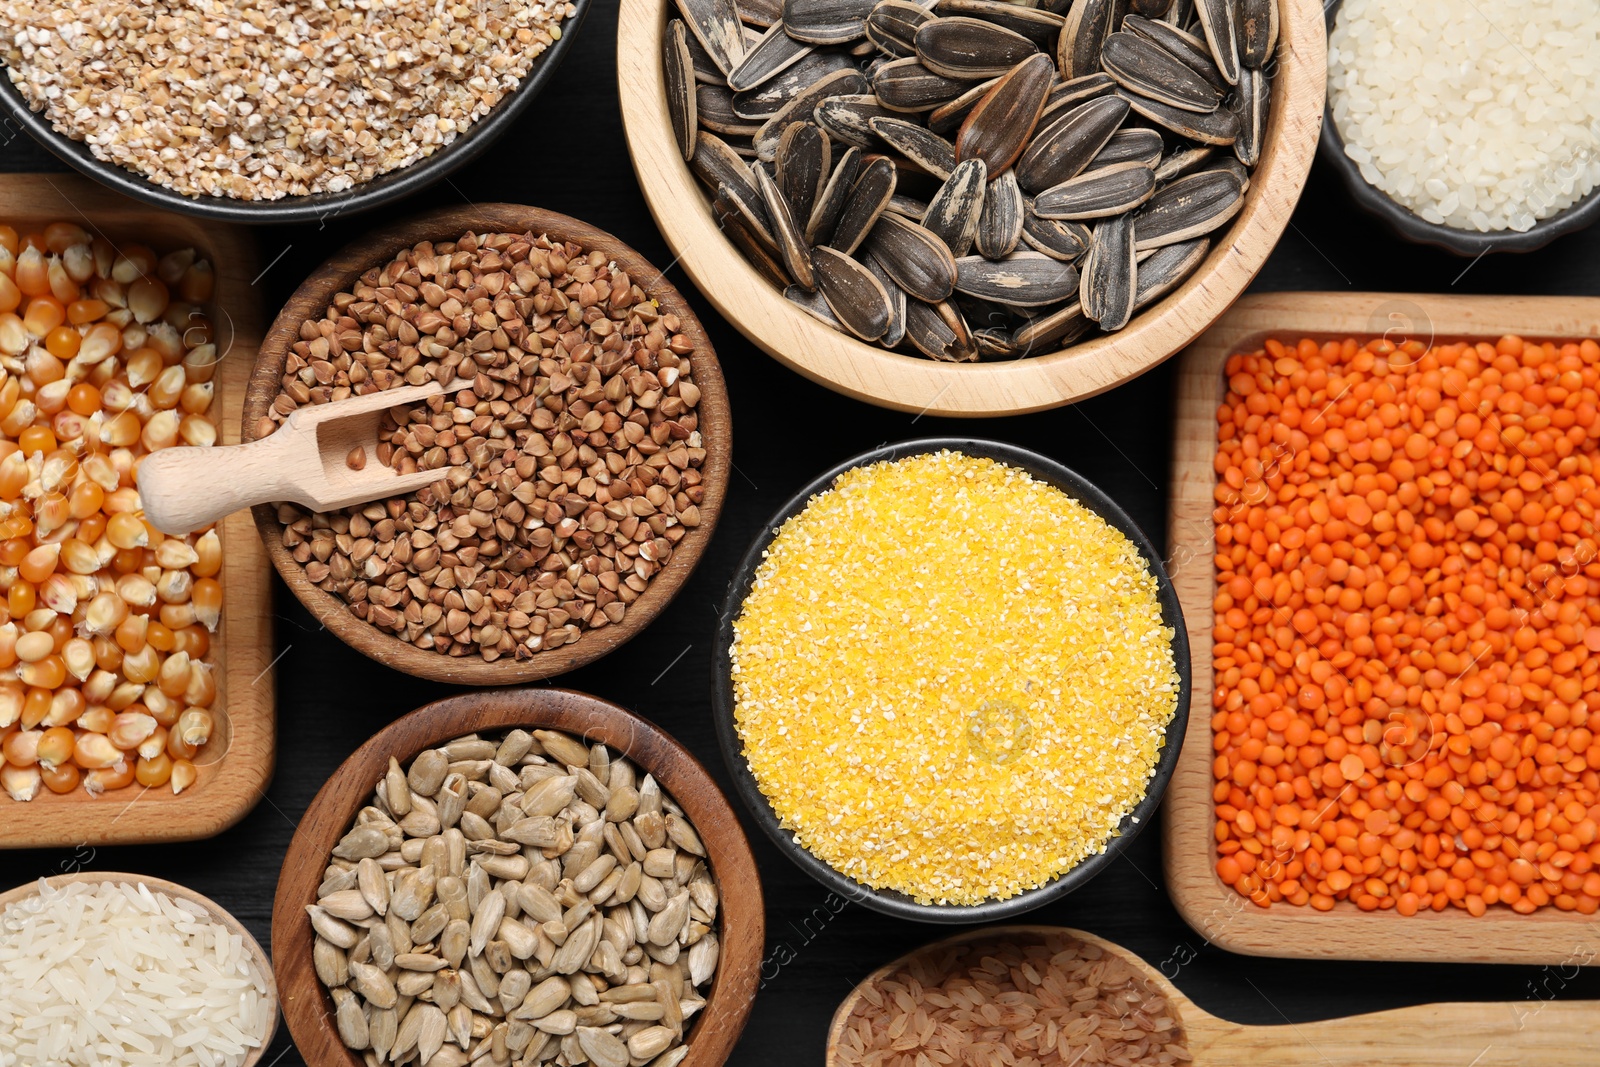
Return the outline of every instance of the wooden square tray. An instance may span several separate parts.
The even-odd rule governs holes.
[[[269,574],[263,547],[247,512],[239,512],[221,523],[223,612],[206,659],[217,666],[216,730],[197,760],[197,782],[176,797],[167,786],[146,790],[136,784],[95,798],[78,789],[60,796],[44,790],[30,803],[17,803],[0,793],[0,848],[152,843],[199,839],[217,834],[237,822],[261,799],[274,767],[275,723]],[[0,174],[0,220],[23,232],[55,220],[71,221],[111,240],[145,243],[160,253],[193,245],[216,270],[216,294],[208,309],[223,357],[214,377],[218,389],[211,409],[223,444],[238,443],[243,400],[261,334],[260,294],[251,286],[255,259],[252,239],[240,229],[166,212],[121,196],[74,174]]]
[[[1213,520],[1217,408],[1225,393],[1222,369],[1231,353],[1258,351],[1269,336],[1285,342],[1384,336],[1422,340],[1495,340],[1506,334],[1552,340],[1600,337],[1600,298],[1493,297],[1351,293],[1277,293],[1244,298],[1182,354],[1178,373],[1173,466],[1169,491],[1169,568],[1189,629],[1193,678],[1191,711],[1185,745],[1163,807],[1165,870],[1171,895],[1184,919],[1211,943],[1241,954],[1288,957],[1568,965],[1594,962],[1600,917],[1544,909],[1525,917],[1497,907],[1479,919],[1455,909],[1406,918],[1392,911],[1363,912],[1346,901],[1326,913],[1282,903],[1260,909],[1222,882],[1215,872],[1211,708],[1213,689],[1211,626],[1215,585]]]

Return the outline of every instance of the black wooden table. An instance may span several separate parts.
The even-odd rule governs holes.
[[[1042,415],[962,422],[883,411],[836,395],[780,367],[718,317],[679,268],[667,272],[704,317],[728,380],[734,410],[736,471],[715,543],[679,597],[649,630],[609,658],[556,681],[625,704],[662,725],[692,750],[731,792],[710,721],[711,639],[719,605],[736,562],[767,515],[816,473],[882,442],[949,433],[983,434],[1041,450],[1081,472],[1114,496],[1159,544],[1163,542],[1173,378],[1171,362],[1101,397]],[[337,765],[382,725],[452,690],[379,667],[322,631],[275,577],[279,753],[276,775],[264,799],[239,825],[210,841],[168,846],[0,853],[0,888],[70,868],[124,870],[168,877],[210,896],[239,917],[265,946],[278,871],[297,820]],[[1150,831],[1089,887],[1029,918],[1083,928],[1124,944],[1164,970],[1200,1007],[1254,1025],[1298,1022],[1434,1001],[1600,998],[1600,968],[1572,976],[1555,968],[1318,962],[1249,958],[1210,947],[1177,916],[1163,885],[1157,832]],[[672,260],[644,204],[624,143],[616,97],[615,6],[598,4],[570,57],[521,124],[478,161],[421,196],[368,216],[258,232],[269,302],[274,307],[332,250],[378,223],[465,200],[519,202],[567,213],[615,234],[660,265]],[[818,1065],[829,1018],[852,984],[873,968],[948,930],[888,919],[833,897],[775,851],[752,822],[746,824],[765,884],[769,938],[760,994],[733,1065]],[[1565,238],[1535,254],[1467,260],[1401,243],[1351,205],[1334,177],[1317,167],[1281,244],[1256,282],[1255,289],[1600,295],[1600,227]],[[0,171],[59,169],[53,158],[22,135],[0,129]],[[302,1062],[282,1029],[264,1064],[294,1067]],[[1575,1045],[1573,1064],[1592,1063],[1595,1051]]]

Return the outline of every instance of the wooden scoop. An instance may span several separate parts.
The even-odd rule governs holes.
[[[237,510],[265,502],[289,500],[320,512],[408,493],[443,478],[447,467],[400,476],[373,456],[383,411],[472,387],[470,381],[459,380],[447,387],[437,382],[382,391],[337,402],[299,407],[272,435],[252,443],[219,447],[178,447],[163,449],[141,459],[137,469],[137,483],[146,518],[165,534],[183,534],[208,525]],[[352,468],[347,460],[357,446],[367,450],[367,462],[360,470]]]
[[[1023,925],[971,930],[926,946],[875,971],[855,987],[835,1012],[826,1047],[826,1067],[843,1067],[840,1045],[853,1012],[863,998],[862,987],[885,979],[923,954],[937,954],[964,943],[1007,940],[1027,941],[1046,935],[1066,936],[1099,946],[1145,976],[1166,998],[1184,1028],[1194,1067],[1568,1067],[1584,1061],[1600,1026],[1600,1001],[1533,1001],[1510,1003],[1451,1003],[1419,1006],[1311,1023],[1251,1026],[1229,1022],[1203,1011],[1143,959],[1112,942],[1081,931],[1056,927]]]

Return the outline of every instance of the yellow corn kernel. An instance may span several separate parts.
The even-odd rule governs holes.
[[[192,601],[180,603],[170,604],[162,604],[159,610],[159,621],[170,630],[175,632],[196,624],[197,620],[196,610]]]
[[[146,684],[141,699],[147,709],[161,725],[170,727],[175,723],[184,706],[181,702],[163,692],[157,683]]]
[[[183,695],[184,702],[195,708],[205,708],[211,706],[216,697],[216,684],[211,665],[201,661],[191,661],[189,683]]]
[[[91,453],[82,460],[80,466],[80,473],[102,491],[101,502],[96,504],[97,511],[104,500],[104,495],[117,490],[120,485],[120,475],[109,456],[102,453]]]
[[[48,631],[40,630],[34,632],[26,633],[17,639],[15,649],[17,658],[26,664],[37,663],[54,652],[54,639]]]
[[[138,323],[149,323],[158,320],[166,311],[169,301],[167,287],[157,278],[141,277],[131,282],[128,291],[128,305]]]
[[[194,546],[197,558],[195,563],[191,566],[191,572],[198,578],[212,578],[220,571],[222,551],[219,537],[215,529],[207,531],[198,538]],[[220,607],[220,585],[218,591],[218,603]]]
[[[142,575],[136,573],[124,575],[117,580],[116,594],[129,605],[136,607],[148,607],[156,604],[157,596],[155,585]]]
[[[58,492],[50,492],[41,498],[36,506],[35,522],[40,538],[45,537],[65,524],[71,517],[69,504],[66,496]]]
[[[205,304],[211,300],[214,290],[215,275],[211,264],[207,260],[198,259],[185,271],[178,285],[178,294],[181,299],[192,304]]]
[[[194,262],[196,257],[196,252],[192,247],[173,251],[161,257],[157,263],[156,276],[169,287],[177,286],[185,273]]]
[[[129,682],[141,685],[151,681],[157,677],[161,664],[160,654],[147,644],[136,652],[126,652],[120,669]]]
[[[22,767],[6,764],[0,771],[0,786],[13,801],[28,802],[36,797],[42,785],[42,775],[36,766]],[[178,792],[176,785],[177,778],[174,774],[174,792]]]
[[[217,442],[217,431],[215,425],[206,417],[199,415],[187,415],[182,420],[179,427],[179,435],[184,444],[195,447],[213,447]]]
[[[212,579],[205,578],[195,581],[191,598],[197,621],[204,625],[208,631],[215,631],[220,621],[220,613],[222,605],[222,592],[220,583]]]
[[[24,397],[18,400],[5,417],[0,420],[0,428],[8,437],[15,439],[26,429],[33,425],[38,415],[37,407],[32,399]]]
[[[104,511],[108,516],[123,512],[132,513],[140,511],[140,502],[137,490],[132,484],[135,460],[131,453],[119,448],[111,454],[111,459],[124,483],[121,487],[107,494],[103,507]],[[122,465],[124,459],[128,460],[126,466]]]
[[[161,357],[164,365],[171,365],[176,363],[183,357],[184,347],[181,333],[177,327],[164,321],[148,324],[146,346],[155,350]]]
[[[86,700],[93,704],[104,704],[113,692],[117,683],[117,676],[108,668],[98,667],[83,684],[82,690]]]
[[[143,522],[131,512],[122,511],[111,515],[107,523],[106,534],[112,545],[119,549],[145,548],[149,543],[148,532]]]
[[[186,758],[173,759],[170,772],[170,784],[174,795],[180,794],[183,790],[192,786],[198,777],[198,772],[193,763]]]
[[[83,776],[83,788],[93,797],[105,792],[123,788],[133,782],[136,761],[124,760],[111,767],[90,770]]]
[[[9,501],[16,500],[29,480],[29,473],[26,459],[19,450],[6,456],[0,463],[0,498]]]
[[[120,379],[114,378],[100,386],[102,396],[100,401],[105,412],[123,413],[133,408],[137,395],[128,384]]]
[[[119,414],[108,419],[101,424],[99,435],[101,443],[115,447],[129,447],[140,440],[141,428],[138,417],[133,411],[125,410]]]
[[[104,705],[90,705],[75,723],[78,727],[87,731],[103,734],[109,731],[114,724],[116,712]]]
[[[38,589],[38,601],[56,613],[70,617],[76,610],[78,603],[78,596],[73,584],[67,575],[58,573],[50,575]]]
[[[87,703],[78,688],[64,687],[55,691],[50,698],[48,711],[43,721],[45,725],[53,728],[67,726],[82,716],[87,708]]]
[[[62,765],[72,758],[75,747],[75,740],[72,730],[63,726],[58,726],[45,730],[37,745],[37,760],[44,768],[51,768]]]
[[[187,384],[184,369],[180,366],[170,366],[162,370],[149,390],[151,402],[158,409],[174,408],[178,403]]]
[[[82,366],[92,366],[118,354],[122,350],[123,338],[121,330],[107,322],[101,322],[93,325],[86,331],[74,360]]]
[[[21,686],[13,681],[0,683],[0,730],[8,729],[19,721],[25,701],[25,692]]]
[[[156,380],[163,368],[163,361],[160,353],[151,348],[144,348],[131,354],[123,365],[129,386],[136,393],[143,390]]]
[[[37,607],[25,613],[21,619],[23,632],[43,631],[52,626],[56,619],[56,613],[51,609],[44,607]]]
[[[168,740],[168,727],[158,724],[147,738],[138,745],[136,750],[141,759],[152,759],[159,754],[164,754]]]
[[[104,592],[96,595],[88,604],[82,624],[85,632],[90,634],[110,636],[117,628],[129,615],[129,605],[114,592]]]
[[[163,603],[181,603],[189,601],[194,587],[194,580],[187,570],[168,570],[162,572],[156,583],[157,596]]]
[[[35,662],[24,662],[18,668],[18,677],[27,685],[53,691],[65,682],[66,676],[65,667],[59,655],[51,654]]]
[[[153,717],[141,711],[128,710],[117,714],[113,726],[106,736],[119,749],[126,751],[134,750],[154,733],[159,725]]]
[[[81,682],[86,681],[95,668],[95,661],[92,644],[81,636],[69,639],[62,647],[61,656],[69,674]]]
[[[194,548],[180,538],[164,538],[156,548],[156,561],[162,568],[170,570],[189,567],[198,560],[198,555]]]
[[[41,488],[47,493],[60,493],[64,496],[71,490],[72,484],[77,477],[80,467],[79,459],[67,448],[61,447],[52,450],[44,456],[40,466],[39,479]],[[84,516],[72,515],[69,508],[68,514],[73,518],[81,518]]]
[[[135,780],[146,788],[154,788],[169,783],[173,760],[162,750],[150,758],[140,757],[135,770]]]
[[[105,734],[94,732],[84,732],[77,737],[73,756],[74,762],[85,769],[104,768],[110,767],[123,760],[123,754]]]
[[[212,715],[205,709],[190,707],[180,715],[175,728],[184,744],[196,748],[203,746],[210,738],[214,725]]]
[[[192,670],[189,656],[185,652],[177,651],[167,656],[160,666],[158,677],[158,685],[162,692],[171,697],[176,698],[183,696],[188,687]],[[182,719],[180,718],[180,730],[182,727]],[[189,739],[186,734],[185,740]]]
[[[35,381],[40,383],[34,397],[39,410],[45,415],[53,417],[61,413],[66,406],[70,391],[75,383],[58,374],[51,380],[40,382],[40,377],[36,375],[36,368],[29,364],[29,374]],[[31,353],[30,361],[34,360]]]
[[[150,451],[155,451],[174,446],[178,441],[180,418],[175,411],[168,409],[157,411],[149,418],[142,431],[140,439],[146,449]]]
[[[139,683],[128,681],[118,683],[105,705],[112,710],[119,712],[125,710],[138,701],[144,687]]]
[[[0,315],[0,353],[13,356],[23,355],[30,343],[29,334],[22,321],[16,314],[8,312]]]
[[[146,646],[149,617],[137,614],[130,614],[116,629],[114,636],[116,643],[125,653],[134,653],[142,650]]]
[[[80,603],[86,603],[99,593],[101,588],[99,580],[95,576],[70,573],[65,575],[69,580]]]
[[[69,276],[80,285],[88,281],[94,274],[94,260],[90,245],[85,241],[68,246],[61,254],[63,265]]]
[[[180,397],[179,407],[188,414],[203,415],[209,410],[214,396],[214,385],[209,382],[197,382],[186,385]]]
[[[76,575],[92,575],[101,568],[100,557],[93,547],[74,537],[61,543],[60,564],[70,573]]]

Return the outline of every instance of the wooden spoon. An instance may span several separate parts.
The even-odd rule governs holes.
[[[371,500],[403,495],[443,478],[446,468],[400,475],[376,461],[374,454],[383,411],[471,387],[471,381],[460,380],[447,387],[437,382],[372,393],[333,403],[298,407],[272,435],[252,443],[220,447],[176,447],[159,450],[139,461],[137,483],[146,518],[164,533],[180,535],[206,526],[233,512],[260,503],[289,500],[318,511],[328,511]],[[358,470],[348,461],[357,447],[366,449],[366,463]]]
[[[843,1067],[840,1047],[852,1014],[863,999],[862,988],[885,979],[923,954],[936,954],[965,943],[1007,940],[1029,941],[1047,935],[1063,935],[1093,944],[1129,963],[1165,996],[1186,1032],[1194,1067],[1569,1067],[1582,1060],[1600,1024],[1600,1001],[1538,1001],[1511,1003],[1450,1003],[1419,1006],[1310,1023],[1256,1026],[1227,1022],[1200,1009],[1157,970],[1125,948],[1089,933],[1061,927],[1021,925],[976,929],[930,944],[876,970],[854,988],[836,1011],[826,1043],[827,1067]]]
[[[234,916],[210,899],[177,883],[147,875],[113,872],[76,872],[44,878],[47,890],[60,889],[76,883],[94,884],[105,882],[143,884],[153,892],[162,893],[175,900],[186,900],[199,905],[212,920],[240,938],[244,950],[265,982],[265,994],[270,1022],[258,1045],[246,1054],[241,1067],[257,1067],[272,1042],[279,1024],[279,1002],[271,961],[250,933]],[[37,878],[0,894],[0,913],[9,906],[36,896],[41,892]]]

